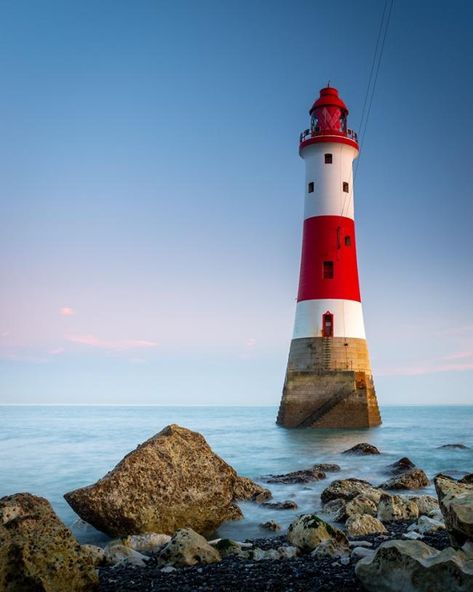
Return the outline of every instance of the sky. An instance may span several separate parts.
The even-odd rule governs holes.
[[[308,108],[329,79],[350,108],[349,126],[358,130],[384,2],[377,0],[326,2],[318,0],[112,0],[0,1],[0,403],[11,404],[279,405],[295,312],[303,216],[304,166],[298,155],[298,136],[309,124]],[[464,1],[395,0],[377,85],[356,178],[355,197],[359,267],[366,327],[379,404],[473,404],[473,247],[472,118],[473,71],[472,2]]]

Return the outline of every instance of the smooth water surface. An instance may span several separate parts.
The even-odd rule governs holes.
[[[342,472],[329,474],[326,480],[309,485],[270,485],[275,500],[294,499],[300,507],[296,512],[271,510],[251,503],[242,503],[245,520],[224,524],[217,534],[241,540],[247,537],[269,536],[257,525],[273,518],[284,527],[299,513],[321,510],[320,493],[334,478],[359,477],[378,485],[387,478],[385,466],[403,456],[408,456],[431,477],[442,471],[457,477],[473,470],[473,407],[387,407],[382,410],[383,425],[378,428],[359,430],[286,430],[275,425],[276,408],[262,407],[54,406],[0,406],[0,496],[25,491],[46,497],[66,524],[71,527],[80,541],[99,543],[106,540],[106,536],[81,523],[62,497],[65,492],[94,482],[112,468],[128,452],[170,423],[176,423],[202,433],[212,448],[240,473],[256,480],[269,473],[281,473],[307,468],[318,462],[334,462],[342,467]],[[341,455],[342,451],[361,441],[371,442],[382,451],[382,455],[359,457]],[[448,443],[462,443],[470,447],[466,450],[437,448]],[[424,492],[433,492],[432,485]]]

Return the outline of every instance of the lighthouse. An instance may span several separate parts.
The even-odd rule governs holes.
[[[359,153],[357,134],[347,127],[348,109],[335,88],[328,86],[320,91],[320,95],[310,109],[310,128],[300,134],[299,153],[305,163],[305,203],[301,262],[295,321],[282,397],[277,420],[278,424],[287,427],[337,428],[361,428],[375,426],[381,423],[367,346],[360,292],[357,263],[354,211],[353,163]]]

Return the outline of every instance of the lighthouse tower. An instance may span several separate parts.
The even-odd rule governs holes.
[[[310,109],[310,128],[300,135],[299,153],[305,162],[305,207],[300,275],[295,322],[282,398],[277,419],[278,424],[288,427],[337,428],[379,426],[381,420],[375,392],[365,333],[357,266],[354,214],[353,161],[358,157],[359,149],[356,133],[347,128],[348,109],[335,88],[329,86],[320,90],[320,96]]]

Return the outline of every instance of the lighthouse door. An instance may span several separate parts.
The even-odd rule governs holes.
[[[330,312],[326,312],[323,316],[322,333],[323,337],[333,337],[333,316]]]

